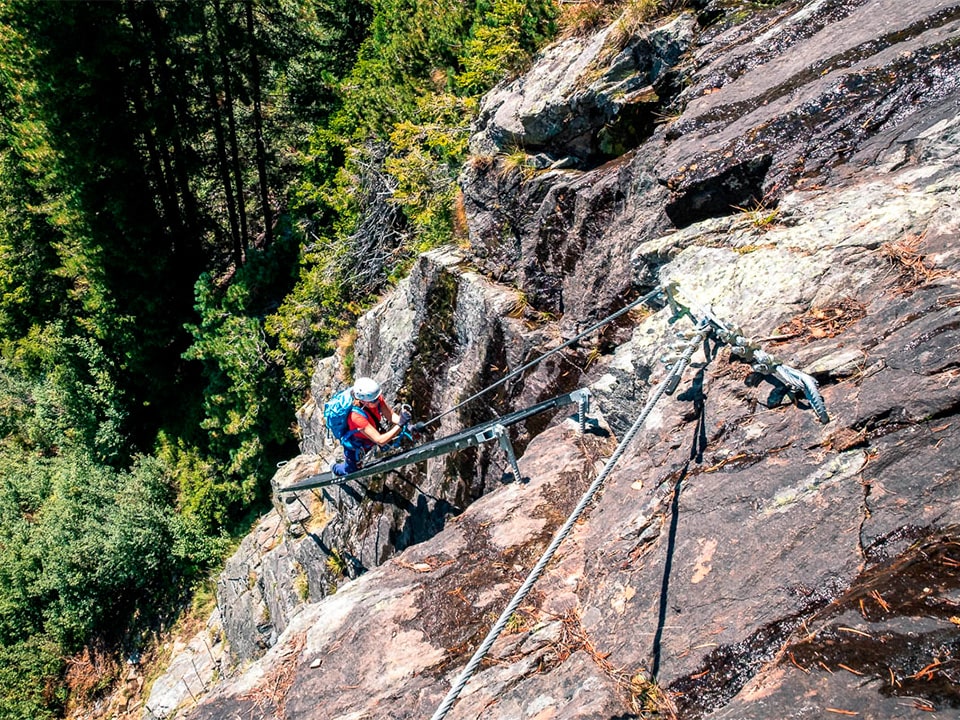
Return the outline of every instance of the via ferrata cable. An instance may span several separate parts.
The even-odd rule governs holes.
[[[611,315],[596,323],[569,340],[516,369],[495,382],[466,399],[436,416],[424,422],[425,427],[431,425],[452,412],[480,397],[486,393],[541,362],[548,357],[568,347],[579,340],[628,312],[639,305],[649,303],[658,297],[662,291],[658,285],[655,289],[641,297],[636,299]]]
[[[672,392],[693,354],[709,333],[709,321],[702,320],[685,344],[682,353],[671,366],[669,374],[653,391],[637,418],[562,527],[558,530],[549,546],[500,616],[455,682],[430,720],[442,720],[447,714],[483,659],[543,572],[557,550],[601,487],[644,423],[655,405],[663,395]]]

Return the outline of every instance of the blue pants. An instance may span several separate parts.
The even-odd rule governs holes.
[[[335,476],[343,476],[351,474],[360,469],[362,465],[362,460],[365,454],[365,450],[346,445],[343,447],[344,453],[344,461],[331,466],[331,470]]]

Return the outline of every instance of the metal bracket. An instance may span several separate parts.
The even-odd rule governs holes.
[[[671,322],[675,322],[685,315],[700,327],[704,327],[717,341],[730,346],[732,354],[751,364],[754,371],[775,376],[793,390],[804,394],[816,414],[819,421],[825,424],[830,420],[816,380],[811,376],[784,364],[779,358],[763,350],[757,342],[744,336],[739,328],[722,321],[714,314],[711,307],[690,309],[677,298],[678,289],[676,283],[670,282],[663,289],[673,313]],[[672,394],[680,378],[676,375],[671,387],[667,388],[667,394]]]
[[[507,428],[500,424],[498,424],[480,434],[481,435],[488,433],[497,439],[501,448],[505,451],[513,473],[515,481],[519,483],[522,479],[516,455],[511,442]],[[483,441],[488,438],[482,438]]]
[[[277,490],[278,493],[296,492],[302,490],[342,484],[349,481],[383,473],[448,453],[498,439],[508,455],[515,476],[519,479],[520,475],[515,453],[506,432],[506,428],[536,414],[576,402],[582,413],[586,411],[589,394],[587,389],[580,389],[542,402],[538,404],[443,438],[433,440],[396,455],[386,457],[367,464],[348,476],[334,476],[330,471],[307,477]]]

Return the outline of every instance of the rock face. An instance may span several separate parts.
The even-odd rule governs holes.
[[[391,476],[392,483],[377,477],[354,485],[275,495],[276,511],[263,519],[258,529],[246,538],[218,580],[218,599],[223,610],[223,628],[235,663],[255,659],[273,644],[303,603],[336,591],[337,585],[383,563],[398,551],[432,537],[444,527],[445,522],[490,489],[500,486],[510,465],[495,442],[413,466]],[[563,377],[563,368],[543,366],[506,390],[486,395],[483,403],[468,404],[451,414],[444,411],[505,375],[507,368],[521,365],[534,346],[545,343],[544,333],[528,330],[521,319],[511,316],[522,303],[518,292],[492,283],[464,266],[464,258],[452,249],[425,254],[395,292],[363,317],[357,328],[354,374],[375,376],[391,403],[410,402],[416,418],[438,418],[431,433],[438,438],[572,389],[577,377]],[[272,481],[276,490],[306,476],[327,470],[339,454],[339,444],[325,439],[321,403],[345,385],[338,357],[322,360],[312,378],[312,400],[297,413],[303,435],[302,454],[280,469]],[[511,429],[514,447],[521,452],[534,431],[541,429],[549,418],[538,417]]]
[[[380,378],[392,399],[404,387],[420,418],[438,414],[657,285],[674,280],[685,303],[736,326],[787,363],[818,378],[831,421],[822,425],[805,400],[711,341],[701,346],[676,393],[657,403],[603,485],[446,717],[455,718],[812,718],[953,718],[960,712],[960,181],[960,4],[927,0],[906,3],[817,0],[746,12],[712,2],[611,44],[614,28],[549,49],[527,75],[486,98],[462,182],[472,245],[467,255],[433,254],[357,328],[356,370]],[[438,459],[404,474],[282,500],[227,569],[220,593],[225,635],[240,666],[179,718],[428,718],[666,373],[659,358],[690,321],[659,305],[650,313],[634,311],[492,395],[442,418],[443,434],[579,385],[590,385],[610,433],[578,437],[561,412],[517,429],[523,483],[501,483],[503,460],[496,450]],[[280,471],[278,486],[324,465],[315,406],[301,410],[305,454]],[[336,382],[335,360],[319,367],[313,397],[320,399]],[[505,157],[519,146],[535,154],[524,168]]]

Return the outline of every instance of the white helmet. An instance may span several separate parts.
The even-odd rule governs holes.
[[[381,396],[381,389],[379,383],[373,379],[368,377],[360,377],[354,384],[352,390],[354,397],[364,402],[374,402]]]

